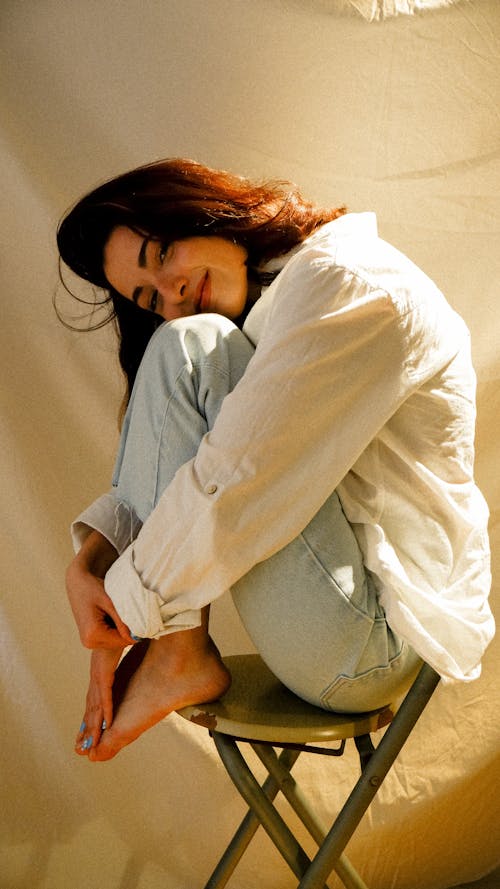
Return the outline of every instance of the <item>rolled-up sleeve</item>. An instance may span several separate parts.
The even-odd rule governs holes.
[[[81,512],[71,525],[71,534],[74,551],[78,551],[92,530],[97,530],[112,544],[120,555],[137,536],[142,526],[141,522],[131,507],[122,501],[118,500],[112,489],[98,498],[89,506]]]

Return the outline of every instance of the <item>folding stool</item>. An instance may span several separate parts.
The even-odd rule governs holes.
[[[177,712],[186,719],[209,729],[222,762],[249,809],[204,889],[223,889],[261,823],[299,881],[296,889],[328,889],[326,879],[334,869],[347,889],[369,889],[343,851],[439,682],[439,675],[424,663],[401,704],[395,703],[367,713],[334,713],[312,706],[294,695],[278,681],[257,654],[229,656],[223,660],[233,676],[231,688],[218,702],[183,708]],[[290,772],[300,753],[317,753],[327,756],[342,756],[347,738],[354,738],[361,762],[361,775],[329,831],[321,825]],[[318,845],[318,851],[311,861],[272,802],[280,790]],[[249,743],[270,774],[261,787],[238,747]],[[370,735],[387,725],[387,729],[377,748],[373,746]],[[340,740],[338,749],[306,745]],[[275,747],[282,749],[278,757]]]
[[[299,880],[298,889],[328,889],[326,881],[333,869],[347,889],[368,889],[343,851],[439,682],[439,676],[427,663],[423,665],[402,702],[363,714],[339,714],[314,707],[294,695],[275,678],[257,654],[224,658],[232,677],[232,686],[218,702],[181,709],[179,714],[194,723],[209,729],[226,770],[250,808],[206,885],[204,889],[223,889],[261,823],[283,857]],[[301,752],[341,756],[348,738],[354,739],[360,757],[361,775],[329,831],[320,824],[290,772]],[[319,846],[312,862],[272,803],[280,790]],[[270,773],[261,787],[237,745],[249,744]],[[374,747],[369,734],[388,726],[378,746]],[[341,741],[337,749],[316,745],[332,741]],[[278,757],[275,747],[282,749]]]

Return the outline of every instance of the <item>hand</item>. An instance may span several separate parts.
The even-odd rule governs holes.
[[[103,579],[106,572],[119,555],[114,548],[98,531],[93,531],[84,543],[79,552],[68,568],[66,576],[67,593],[83,646],[88,648],[121,649],[135,642],[128,628],[121,619],[105,589]]]
[[[90,680],[86,701],[86,705],[82,723],[75,739],[75,751],[80,755],[87,755],[90,749],[98,745],[102,732],[111,726],[113,715],[113,707],[112,690],[115,671],[121,656],[121,651],[100,649],[92,651],[91,659]]]

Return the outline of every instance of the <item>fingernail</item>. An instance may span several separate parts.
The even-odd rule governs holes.
[[[79,733],[81,733],[85,731],[86,726],[86,722],[84,721],[82,721],[82,722],[79,729]]]
[[[107,723],[105,719],[102,721],[101,730],[105,731],[107,727]]]
[[[92,742],[93,740],[92,736],[89,736],[83,743],[81,747],[81,750],[88,750],[92,746]]]

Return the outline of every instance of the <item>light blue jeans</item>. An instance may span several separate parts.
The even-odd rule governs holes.
[[[299,536],[272,557],[260,563],[237,582],[231,592],[243,624],[265,662],[286,686],[303,698],[323,708],[344,711],[361,711],[386,705],[410,679],[422,664],[415,652],[388,627],[370,575],[365,571],[356,538],[344,515],[336,492],[332,492],[318,513]],[[142,361],[123,427],[113,481],[117,497],[132,507],[143,522],[148,516],[180,465],[195,456],[202,436],[212,427],[225,396],[236,386],[254,351],[243,333],[225,318],[217,315],[200,315],[164,324],[155,332]]]

